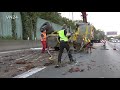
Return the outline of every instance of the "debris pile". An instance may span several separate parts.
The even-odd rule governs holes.
[[[73,72],[83,72],[85,70],[83,69],[79,70],[81,69],[77,67],[73,68],[74,67],[70,68],[68,72],[72,73]]]
[[[26,64],[26,61],[16,61],[16,64]]]
[[[16,68],[19,69],[17,70],[21,71],[25,70],[25,67]]]
[[[2,54],[0,54],[0,77],[4,77],[2,78],[6,77],[10,78],[17,75],[21,74],[33,68],[40,66],[45,66],[43,65],[48,66],[54,64],[54,62],[53,62],[54,60],[48,60],[49,56],[46,52],[46,54],[43,54],[41,55],[39,50],[27,50],[25,51],[13,52]],[[56,53],[55,50],[52,54],[55,56],[57,55],[57,51]],[[48,62],[50,63],[45,63]],[[54,55],[55,53],[56,55]],[[43,59],[45,60],[42,60]]]
[[[29,64],[24,67],[26,68],[24,69],[29,70],[35,67],[33,64]]]
[[[44,66],[48,66],[54,63],[49,62],[47,63],[45,63]]]

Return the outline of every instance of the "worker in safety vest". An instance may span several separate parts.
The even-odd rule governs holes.
[[[46,37],[46,30],[42,30],[44,31],[41,31],[41,36],[40,37],[43,48],[42,49],[42,53],[44,53],[46,48],[47,48]]]
[[[90,49],[90,53],[92,53],[91,49],[92,45],[91,40],[89,39],[87,39],[87,53],[88,53]]]
[[[104,46],[106,46],[106,39],[103,40]]]
[[[68,42],[68,40],[70,36],[65,35],[67,34],[67,27],[66,29],[65,24],[62,29],[63,30],[59,30],[58,33],[58,38],[60,42],[60,49],[58,57],[58,65],[54,67],[57,67],[55,68],[60,67],[61,63],[61,58],[64,48],[66,48],[66,50],[67,50],[70,61],[71,64],[73,61],[74,61],[70,52],[70,48]]]
[[[87,37],[83,37],[85,38],[83,39],[85,43],[84,47],[83,45],[84,51],[87,51],[88,54],[88,50],[89,48],[91,53],[91,46],[90,48],[91,44],[90,38],[89,40]]]

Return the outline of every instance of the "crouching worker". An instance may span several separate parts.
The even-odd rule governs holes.
[[[64,26],[62,29],[63,30],[58,31],[58,38],[60,42],[60,49],[58,57],[58,64],[54,67],[56,68],[61,66],[61,57],[65,47],[65,50],[66,48],[69,58],[69,59],[71,63],[74,62],[73,58],[70,51],[70,47],[68,43],[68,40],[70,36],[65,35],[67,34],[67,30]]]

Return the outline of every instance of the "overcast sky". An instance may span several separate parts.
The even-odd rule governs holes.
[[[88,16],[87,17],[87,21],[93,24],[96,28],[96,29],[100,29],[106,32],[111,31],[117,31],[118,34],[120,34],[120,12],[87,12]],[[73,12],[73,20],[82,20],[81,13],[82,12]],[[63,17],[68,17],[66,18],[72,19],[72,12],[60,12]]]

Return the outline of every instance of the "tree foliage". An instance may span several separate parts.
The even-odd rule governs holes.
[[[118,35],[114,38],[119,39],[120,39],[120,35]]]
[[[35,38],[36,36],[36,27],[37,17],[37,13],[35,12],[21,12],[22,23],[23,29],[23,39],[25,39],[26,41],[27,37],[29,37],[31,41],[32,38],[32,33],[34,33]]]
[[[11,23],[12,25],[12,37],[13,39],[17,39],[17,36],[15,30],[16,32],[16,24],[15,19],[12,18]],[[12,17],[14,16],[14,12],[12,12]]]
[[[22,22],[23,26],[22,24],[23,28],[23,39],[27,39],[28,36],[31,40],[32,38],[32,34],[34,33],[35,38],[36,36],[36,28],[37,18],[41,18],[52,22],[60,25],[67,24],[67,26],[71,27],[72,30],[75,30],[75,23],[76,21],[69,20],[68,18],[64,17],[62,17],[60,13],[56,12],[21,12]],[[99,29],[97,31],[95,27],[94,28],[94,39],[103,39],[105,37],[104,32]],[[80,22],[82,22],[82,20],[77,20]]]
[[[23,39],[27,39],[27,37],[31,37],[29,38],[32,39],[32,33],[34,33],[35,38],[36,36],[36,28],[37,18],[41,18],[52,22],[60,25],[67,24],[67,25],[72,27],[70,28],[74,30],[75,28],[74,22],[73,21],[61,16],[61,14],[57,12],[21,12],[22,22],[23,26],[22,24],[23,28]]]
[[[62,17],[60,13],[56,12],[39,12],[38,17],[40,17],[40,18],[48,20],[52,22],[60,25],[67,24],[69,27],[70,25],[72,29],[75,29],[74,22],[73,21],[68,19],[69,18],[63,17]]]
[[[98,30],[94,29],[94,39],[101,39],[99,40],[104,39],[105,35],[104,31],[101,31],[99,28]],[[95,27],[94,26],[94,28],[95,28]]]

